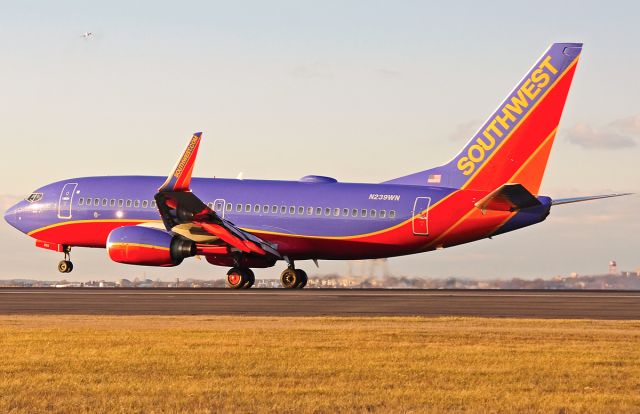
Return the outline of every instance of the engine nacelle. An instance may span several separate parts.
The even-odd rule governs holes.
[[[196,246],[195,242],[181,238],[163,230],[139,226],[127,226],[114,229],[109,235],[107,241],[107,248],[110,258],[116,262],[128,264],[169,267],[179,265],[186,258],[196,255]]]

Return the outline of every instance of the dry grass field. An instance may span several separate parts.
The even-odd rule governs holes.
[[[640,412],[640,321],[583,321],[447,318],[376,318],[172,317],[0,316],[0,413],[142,412],[147,413],[174,412],[319,412],[514,412],[583,413]]]

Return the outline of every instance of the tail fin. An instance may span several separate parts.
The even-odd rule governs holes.
[[[182,155],[179,159],[171,174],[167,178],[163,185],[158,190],[158,192],[177,191],[190,191],[190,182],[202,134],[201,132],[195,132]]]
[[[433,185],[457,188],[467,188],[491,191],[506,183],[520,182],[530,193],[538,194],[545,168],[582,47],[581,43],[555,43],[547,50],[504,101],[454,159],[445,165],[388,181],[385,183],[412,185]]]

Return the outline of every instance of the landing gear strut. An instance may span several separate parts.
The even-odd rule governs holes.
[[[283,288],[290,289],[301,289],[305,287],[308,281],[308,277],[305,271],[301,269],[295,269],[293,261],[288,261],[288,267],[281,274],[280,280]]]
[[[60,261],[58,264],[58,271],[62,273],[70,273],[73,269],[73,264],[70,259],[70,255],[71,247],[69,246],[64,246],[64,260]]]
[[[250,268],[242,267],[232,267],[227,273],[226,283],[227,287],[234,289],[249,289],[254,285],[255,281],[255,276],[253,272]]]

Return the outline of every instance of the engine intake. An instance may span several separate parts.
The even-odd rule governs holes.
[[[195,242],[174,235],[166,231],[153,228],[137,226],[126,226],[114,229],[109,235],[107,241],[107,248],[110,258],[116,262],[128,264],[169,267],[178,265],[186,258],[196,255],[196,246]]]

